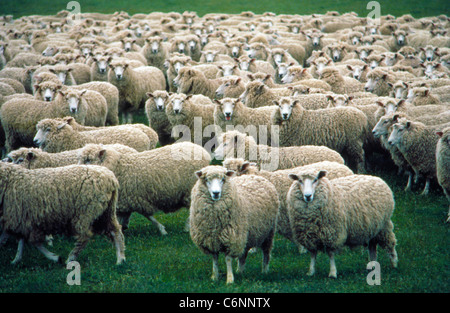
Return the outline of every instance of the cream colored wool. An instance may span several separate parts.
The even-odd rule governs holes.
[[[222,84],[217,88],[216,93],[216,98],[237,98],[243,93],[245,89],[245,85],[244,81],[241,77],[233,75],[234,76],[228,76],[223,78],[222,80]]]
[[[394,84],[398,79],[392,75],[387,72],[384,68],[375,68],[367,73],[367,81],[364,86],[364,90],[374,93],[379,96],[389,96],[390,92],[390,85]]]
[[[330,256],[330,268],[329,277],[337,278],[337,272],[334,260],[334,255],[346,246],[352,247],[369,245],[369,255],[370,261],[376,261],[376,248],[378,244],[388,252],[392,267],[397,267],[398,260],[395,248],[396,240],[391,219],[395,205],[392,191],[384,181],[377,177],[366,175],[353,175],[329,180],[324,176],[327,172],[315,169],[311,171],[306,171],[289,176],[294,180],[287,195],[288,213],[294,240],[298,244],[304,246],[311,254],[311,262],[308,275],[312,276],[315,272],[315,261],[318,251],[325,251]],[[311,179],[316,186],[312,193],[310,202],[305,201],[301,183]]]
[[[289,240],[293,241],[287,208],[287,194],[293,181],[287,176],[291,173],[300,173],[305,170],[315,169],[316,170],[326,170],[329,179],[332,179],[352,175],[354,174],[348,167],[341,163],[326,161],[320,161],[305,165],[286,169],[282,169],[272,172],[263,170],[259,170],[256,166],[243,159],[230,158],[223,161],[223,166],[229,170],[235,171],[237,176],[251,174],[262,176],[271,182],[275,187],[277,191],[280,204],[280,209],[277,224],[277,232]]]
[[[148,97],[149,97],[145,104],[145,110],[147,118],[149,122],[150,127],[154,129],[158,135],[159,141],[161,145],[166,145],[175,141],[171,137],[171,125],[168,119],[165,111],[167,105],[169,101],[169,93],[166,91],[160,90],[152,93],[147,93]]]
[[[229,131],[222,134],[219,140],[219,146],[214,153],[217,158],[224,159],[237,157],[252,161],[256,163],[260,169],[270,171],[285,169],[296,167],[323,161],[329,161],[344,164],[344,160],[340,154],[329,148],[322,146],[311,146],[275,147],[263,144],[257,144],[255,139],[251,136],[245,134],[238,131]]]
[[[309,145],[319,145],[328,147],[342,154],[347,163],[352,169],[360,172],[364,172],[364,154],[363,145],[366,139],[368,130],[367,127],[368,123],[367,118],[364,113],[357,109],[352,107],[347,107],[312,110],[307,110],[302,107],[299,101],[286,98],[282,98],[278,105],[289,105],[291,108],[291,113],[286,120],[283,119],[280,108],[276,110],[272,118],[272,124],[280,126],[279,141],[281,147]]]
[[[0,224],[4,232],[14,235],[38,247],[42,247],[46,235],[52,235],[59,234],[72,236],[76,238],[75,248],[70,252],[67,262],[75,260],[78,255],[94,234],[104,234],[115,243],[117,255],[117,265],[125,261],[125,248],[123,235],[116,216],[116,209],[119,184],[113,173],[104,167],[79,165],[46,169],[28,170],[15,164],[0,162],[0,194],[3,210]],[[55,255],[53,261],[60,261],[59,257]]]
[[[135,149],[140,152],[151,149],[151,142],[147,135],[138,129],[124,125],[102,128],[97,130],[85,131],[78,131],[72,128],[66,121],[58,119],[42,119],[36,126],[37,131],[44,135],[41,141],[37,143],[41,149],[47,152],[54,153],[81,148],[89,143],[104,144],[123,144]]]
[[[177,88],[174,83],[173,81],[176,77],[180,68],[188,65],[192,65],[192,59],[188,56],[179,54],[175,54],[166,59],[164,63],[164,65],[167,69],[167,79],[169,86],[169,92],[177,92]]]
[[[12,99],[2,105],[0,112],[1,123],[5,132],[6,142],[5,144],[7,152],[25,146],[33,146],[33,138],[36,132],[36,124],[41,120],[45,118],[55,118],[67,116],[73,116],[79,123],[84,124],[87,112],[87,107],[86,103],[82,101],[78,108],[77,112],[74,113],[70,111],[67,97],[76,96],[71,92],[64,92],[59,94],[55,100],[50,103],[33,99],[25,99],[21,97]]]
[[[269,264],[279,207],[279,203],[275,187],[268,181],[260,176],[248,175],[234,178],[230,178],[231,173],[221,166],[208,166],[197,172],[198,179],[192,190],[190,212],[190,232],[191,238],[195,245],[199,247],[202,252],[213,256],[213,269],[212,280],[218,280],[218,270],[217,261],[219,253],[224,253],[227,260],[227,283],[233,283],[234,279],[231,266],[231,258],[239,258],[239,272],[243,271],[248,251],[255,246],[263,250],[263,272],[267,272]],[[223,180],[220,200],[213,200],[207,186],[207,182],[217,178]]]
[[[278,99],[282,96],[287,96],[291,94],[291,90],[287,88],[270,88],[264,83],[260,81],[255,80],[250,82],[246,84],[245,89],[240,98],[244,102],[246,107],[253,108],[257,108],[269,106],[273,105],[273,101]]]
[[[446,128],[441,130],[438,134],[439,138],[436,149],[436,161],[437,177],[439,185],[441,186],[449,202],[449,209],[447,222],[450,222],[450,128]]]
[[[114,172],[120,184],[120,191],[117,213],[123,227],[127,228],[131,213],[135,212],[143,215],[151,220],[159,229],[162,234],[166,233],[163,226],[153,218],[153,214],[159,211],[167,213],[175,211],[183,207],[188,207],[190,203],[190,192],[196,180],[194,172],[208,165],[211,159],[207,151],[200,146],[187,142],[169,145],[150,151],[134,154],[121,153],[113,149],[106,148],[100,145],[86,145],[79,154],[79,162],[101,165],[106,167]]]
[[[222,82],[222,78],[211,79],[207,79],[205,75],[200,71],[191,67],[184,67],[179,70],[177,77],[174,80],[174,82],[177,86],[177,93],[192,94],[201,94],[210,98],[211,99],[215,99],[215,92]]]
[[[331,91],[338,94],[351,94],[351,93],[364,91],[364,85],[360,82],[353,78],[349,77],[345,77],[340,74],[338,69],[334,67],[326,67],[321,71],[320,75],[320,79],[322,80],[331,86]]]

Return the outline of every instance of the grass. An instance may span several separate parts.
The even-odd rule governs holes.
[[[15,255],[16,243],[11,239],[2,249],[0,255],[0,293],[48,293],[108,292],[129,293],[139,292],[184,293],[210,292],[217,293],[291,293],[308,292],[379,293],[449,293],[450,268],[449,264],[450,228],[444,224],[448,204],[440,189],[436,185],[430,196],[424,197],[402,191],[407,179],[396,176],[390,168],[378,169],[373,173],[386,180],[395,193],[396,207],[393,218],[398,243],[399,269],[391,269],[386,254],[380,249],[378,261],[381,265],[381,286],[369,286],[366,282],[367,253],[364,249],[344,250],[337,257],[338,280],[328,279],[328,257],[320,253],[317,262],[317,274],[313,277],[305,276],[309,263],[309,254],[300,254],[292,243],[276,234],[269,275],[261,275],[261,252],[249,256],[245,273],[235,276],[235,284],[229,287],[225,283],[225,266],[223,256],[220,260],[221,279],[217,283],[211,282],[211,258],[200,252],[183,228],[188,214],[186,208],[171,214],[159,214],[155,217],[165,225],[169,234],[163,237],[150,222],[141,216],[133,214],[129,230],[125,231],[127,263],[121,266],[115,266],[115,253],[111,243],[103,237],[96,236],[78,258],[81,268],[81,286],[70,286],[65,282],[69,271],[64,266],[53,264],[34,248],[26,246],[23,262],[15,266],[9,264]],[[122,9],[131,14],[158,11],[163,12],[193,10],[201,16],[210,12],[233,13],[250,10],[256,13],[271,11],[278,14],[289,13],[303,14],[322,13],[331,10],[342,12],[356,11],[360,16],[368,15],[367,1],[330,0],[316,1],[270,1],[266,0],[250,1],[192,1],[157,0],[147,1],[98,1],[79,1],[82,12],[98,12],[111,13]],[[381,14],[392,14],[396,16],[409,13],[416,17],[449,14],[450,2],[445,0],[431,1],[407,0],[390,1],[382,0],[381,5]],[[0,0],[0,14],[12,14],[16,17],[35,14],[53,14],[66,8],[68,1],[54,0]],[[54,246],[50,250],[65,258],[73,247],[74,239],[56,236]],[[135,122],[147,122],[142,113]]]

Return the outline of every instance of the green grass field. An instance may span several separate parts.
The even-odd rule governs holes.
[[[381,265],[381,286],[369,286],[366,282],[367,251],[362,249],[345,250],[336,257],[338,280],[328,279],[328,256],[319,254],[316,276],[306,277],[309,263],[309,254],[300,255],[293,244],[279,235],[276,235],[269,274],[261,275],[261,252],[249,255],[245,273],[235,275],[235,284],[229,287],[225,283],[225,266],[223,256],[220,265],[221,276],[219,282],[214,283],[210,279],[212,263],[210,258],[195,247],[184,227],[188,213],[186,209],[170,214],[157,214],[157,219],[164,224],[169,234],[163,237],[150,222],[141,216],[133,214],[129,230],[125,231],[127,263],[119,267],[115,266],[115,252],[112,244],[103,237],[94,237],[79,257],[81,268],[81,286],[69,286],[65,280],[70,271],[61,265],[53,264],[34,248],[26,246],[22,262],[15,266],[9,264],[16,252],[16,242],[11,239],[0,251],[0,292],[24,293],[49,292],[65,293],[80,292],[154,292],[169,293],[202,292],[233,293],[237,292],[276,293],[320,292],[369,293],[376,292],[448,293],[450,289],[450,268],[449,263],[450,227],[444,223],[449,205],[440,188],[436,185],[428,197],[419,196],[417,191],[408,194],[403,191],[406,181],[406,177],[399,177],[389,167],[377,170],[373,173],[386,180],[395,193],[396,207],[393,218],[398,243],[399,269],[391,269],[385,252],[379,249],[378,260]],[[200,15],[210,12],[237,13],[248,9],[258,13],[264,12],[310,14],[336,10],[342,12],[354,11],[362,15],[367,14],[366,1],[266,1],[185,1],[163,0],[142,1],[132,0],[128,1],[80,1],[82,12],[111,12],[125,10],[131,14],[139,13],[195,10]],[[399,16],[409,12],[416,17],[444,14],[449,14],[449,1],[381,1],[381,13]],[[26,1],[0,0],[0,14],[12,14],[16,17],[34,14],[53,14],[65,8],[67,1],[56,0]],[[50,250],[66,258],[74,243],[73,239],[56,236],[53,246]],[[147,122],[142,115],[136,122]]]

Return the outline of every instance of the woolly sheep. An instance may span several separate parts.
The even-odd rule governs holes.
[[[154,36],[145,39],[145,44],[141,50],[142,55],[146,58],[148,65],[153,66],[158,68],[162,71],[165,71],[164,63],[169,56],[168,47],[163,41],[163,38],[159,36]]]
[[[379,96],[388,96],[390,92],[390,88],[389,83],[394,84],[396,80],[392,75],[390,75],[384,70],[380,68],[376,68],[372,70],[367,74],[367,81],[364,86],[364,90],[375,94]]]
[[[245,84],[242,78],[242,77],[237,76],[233,75],[234,76],[229,76],[225,77],[222,79],[222,83],[217,89],[215,94],[217,99],[218,98],[237,98],[244,92],[245,88]]]
[[[206,78],[202,72],[191,67],[184,67],[179,70],[177,77],[174,79],[174,83],[177,87],[177,92],[187,94],[201,94],[210,98],[211,99],[215,99],[215,92],[221,83],[221,78],[211,80]]]
[[[87,131],[80,131],[76,130],[70,125],[70,121],[58,119],[43,119],[37,123],[34,139],[34,143],[46,152],[54,153],[81,148],[88,143],[107,144],[123,144],[135,149],[140,152],[153,148],[156,143],[153,144],[147,135],[142,131],[131,126],[125,125],[113,126]]]
[[[377,177],[366,175],[352,175],[330,180],[326,178],[326,171],[319,170],[288,174],[293,181],[287,196],[288,213],[294,240],[298,244],[304,246],[311,254],[311,261],[308,276],[314,275],[317,252],[322,249],[328,254],[330,261],[329,277],[337,278],[337,273],[334,256],[341,249],[345,246],[368,246],[370,261],[376,261],[376,249],[378,244],[387,251],[392,266],[397,267],[398,259],[396,249],[396,240],[391,219],[394,209],[394,200],[392,191],[384,181]]]
[[[87,111],[87,106],[85,101],[80,102],[78,96],[71,90],[66,92],[61,92],[55,100],[50,103],[33,99],[15,98],[10,100],[3,104],[0,110],[0,114],[1,124],[5,132],[6,142],[5,144],[7,152],[25,146],[32,146],[34,137],[36,130],[36,124],[41,120],[45,118],[55,118],[67,116],[73,116],[79,123],[84,124]]]
[[[338,94],[349,94],[355,92],[359,92],[364,90],[364,85],[360,82],[353,78],[349,77],[345,77],[340,74],[338,68],[328,67],[322,70],[320,74],[320,79],[322,80],[331,86],[331,91]]]
[[[270,255],[273,244],[279,205],[276,189],[270,182],[260,176],[249,175],[233,178],[229,178],[235,173],[219,166],[209,166],[203,168],[195,173],[198,179],[192,190],[190,212],[190,235],[193,242],[205,253],[213,256],[213,267],[212,280],[216,281],[219,277],[218,261],[219,253],[224,253],[227,266],[227,284],[234,283],[234,278],[232,267],[232,258],[239,258],[238,272],[243,272],[248,252],[252,247],[260,247],[263,252],[263,273],[267,273],[269,268]]]
[[[215,158],[221,160],[237,157],[242,158],[246,160],[255,161],[259,168],[263,170],[272,171],[284,169],[311,164],[316,162],[327,161],[343,164],[344,160],[340,154],[333,150],[324,146],[310,146],[278,147],[268,145],[262,142],[263,138],[259,138],[259,145],[254,137],[233,129],[222,134],[218,140],[219,144],[214,153]]]
[[[93,234],[104,234],[114,242],[117,255],[117,264],[121,264],[125,259],[124,237],[116,216],[116,209],[119,184],[113,173],[105,168],[97,166],[86,166],[74,165],[56,168],[29,170],[15,164],[0,162],[0,190],[3,206],[1,225],[4,232],[16,235],[20,238],[19,248],[13,263],[20,261],[24,241],[30,242],[48,258],[55,262],[60,262],[60,257],[48,251],[43,245],[46,235],[59,234],[74,236],[76,240],[75,247],[69,254],[66,263],[74,261],[86,245]],[[37,192],[35,186],[39,186],[38,192]]]
[[[308,110],[304,109],[298,100],[284,97],[275,103],[278,107],[272,118],[272,124],[280,126],[279,131],[279,142],[282,147],[290,146],[313,145],[323,145],[335,150],[343,155],[350,167],[356,169],[360,173],[364,171],[364,154],[363,145],[366,137],[367,129],[367,118],[364,113],[357,109],[352,107],[347,107],[313,110]]]
[[[292,180],[287,176],[291,173],[301,173],[302,171],[314,169],[318,170],[326,170],[329,178],[331,179],[353,175],[353,172],[348,167],[341,163],[326,161],[321,161],[292,168],[280,169],[273,172],[262,170],[258,170],[258,168],[249,162],[239,158],[228,158],[223,161],[223,166],[229,170],[234,170],[237,176],[248,174],[252,174],[262,176],[271,182],[277,190],[280,206],[279,215],[277,221],[277,232],[289,240],[293,241],[287,208],[287,194],[292,184]]]
[[[146,93],[166,89],[166,82],[165,77],[162,71],[155,67],[149,66],[139,67],[134,69],[129,67],[129,61],[113,60],[110,64],[110,69],[108,73],[108,81],[119,89],[119,109],[128,123],[132,123],[132,115],[138,108],[143,107],[147,98]]]
[[[238,97],[247,107],[252,108],[258,108],[266,106],[271,105],[273,101],[278,99],[282,96],[289,96],[292,92],[287,88],[270,88],[263,82],[255,80],[250,82],[246,84],[244,92]]]
[[[450,176],[449,178],[450,168],[450,128],[446,128],[441,131],[437,132],[439,138],[436,149],[436,161],[437,177],[439,185],[441,186],[450,204]],[[449,210],[447,222],[450,222],[450,205],[449,206]]]
[[[95,164],[103,166],[113,171],[119,181],[120,187],[117,214],[123,228],[128,228],[129,219],[132,212],[136,212],[145,216],[157,227],[161,234],[166,234],[165,228],[152,215],[158,211],[167,213],[176,211],[182,207],[189,207],[190,201],[190,192],[195,183],[195,177],[192,173],[208,165],[211,159],[207,151],[200,146],[186,142],[169,145],[150,151],[133,154],[121,153],[113,149],[106,148],[100,145],[86,145],[79,154],[79,162],[83,164]]]
[[[147,95],[149,97],[145,104],[145,110],[147,118],[151,127],[157,132],[160,144],[164,146],[175,141],[171,137],[171,125],[168,119],[165,111],[169,100],[169,93],[164,90],[159,90],[152,93],[148,92]]]

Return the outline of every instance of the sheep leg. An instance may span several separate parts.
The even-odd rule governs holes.
[[[153,225],[157,227],[157,228],[161,234],[162,235],[167,235],[167,231],[165,229],[164,225],[163,225],[156,220],[152,215],[148,214],[146,214],[145,217],[150,220],[153,224]]]
[[[226,262],[227,272],[227,277],[226,282],[227,284],[231,284],[234,283],[234,277],[232,269],[232,262],[233,258],[232,257],[227,255],[225,258]]]
[[[377,242],[374,240],[370,240],[369,243],[368,247],[369,255],[369,260],[372,261],[376,261],[377,259]]]
[[[123,230],[124,230],[128,229],[130,217],[131,217],[131,212],[126,212],[128,213],[117,213],[117,217],[120,225],[121,225]]]
[[[250,250],[247,247],[244,251],[244,253],[238,259],[238,265],[237,272],[240,273],[244,272],[245,268],[246,259]]]
[[[328,253],[330,261],[330,271],[328,276],[331,278],[337,278],[337,271],[335,262],[334,253],[335,252],[329,251]]]
[[[315,268],[317,253],[317,251],[310,251],[310,259],[311,257],[310,263],[309,270],[307,274],[309,276],[313,276],[315,273]]]
[[[60,263],[61,261],[60,257],[57,255],[49,251],[44,247],[42,243],[38,243],[40,244],[36,244],[35,247],[49,259],[52,261]]]
[[[89,242],[90,236],[88,233],[87,235],[83,236],[79,236],[75,244],[75,246],[74,248],[70,253],[66,261],[66,265],[67,264],[72,261],[76,260],[76,259],[81,251],[85,248],[88,242]]]
[[[126,259],[124,254],[125,248],[124,239],[123,235],[120,230],[114,230],[116,231],[111,231],[111,235],[113,239],[115,245],[116,251],[117,260],[116,264],[119,265]]]
[[[273,245],[273,240],[275,232],[275,229],[273,229],[265,241],[263,242],[261,247],[263,252],[263,254],[262,273],[268,273],[269,269],[270,255]]]
[[[428,195],[429,191],[430,183],[430,179],[428,178],[427,177],[426,182],[423,192],[420,194],[424,196]]]
[[[9,234],[5,231],[4,230],[0,236],[0,247],[4,245],[7,241],[9,237]]]
[[[20,239],[18,243],[18,246],[16,255],[14,259],[11,263],[12,264],[16,264],[21,261],[23,253],[24,241],[24,239]]]
[[[409,172],[408,175],[408,180],[406,188],[405,186],[405,191],[411,191],[413,178],[414,175],[413,172]]]
[[[212,274],[211,278],[213,281],[217,281],[219,277],[218,257],[218,254],[213,254],[213,261]]]
[[[389,256],[391,264],[393,268],[396,268],[398,263],[398,256],[395,248],[396,244],[396,239],[395,235],[393,231],[394,226],[392,222],[390,221],[389,221],[384,230],[380,232],[377,236],[377,240],[381,247],[385,250],[386,250]]]

